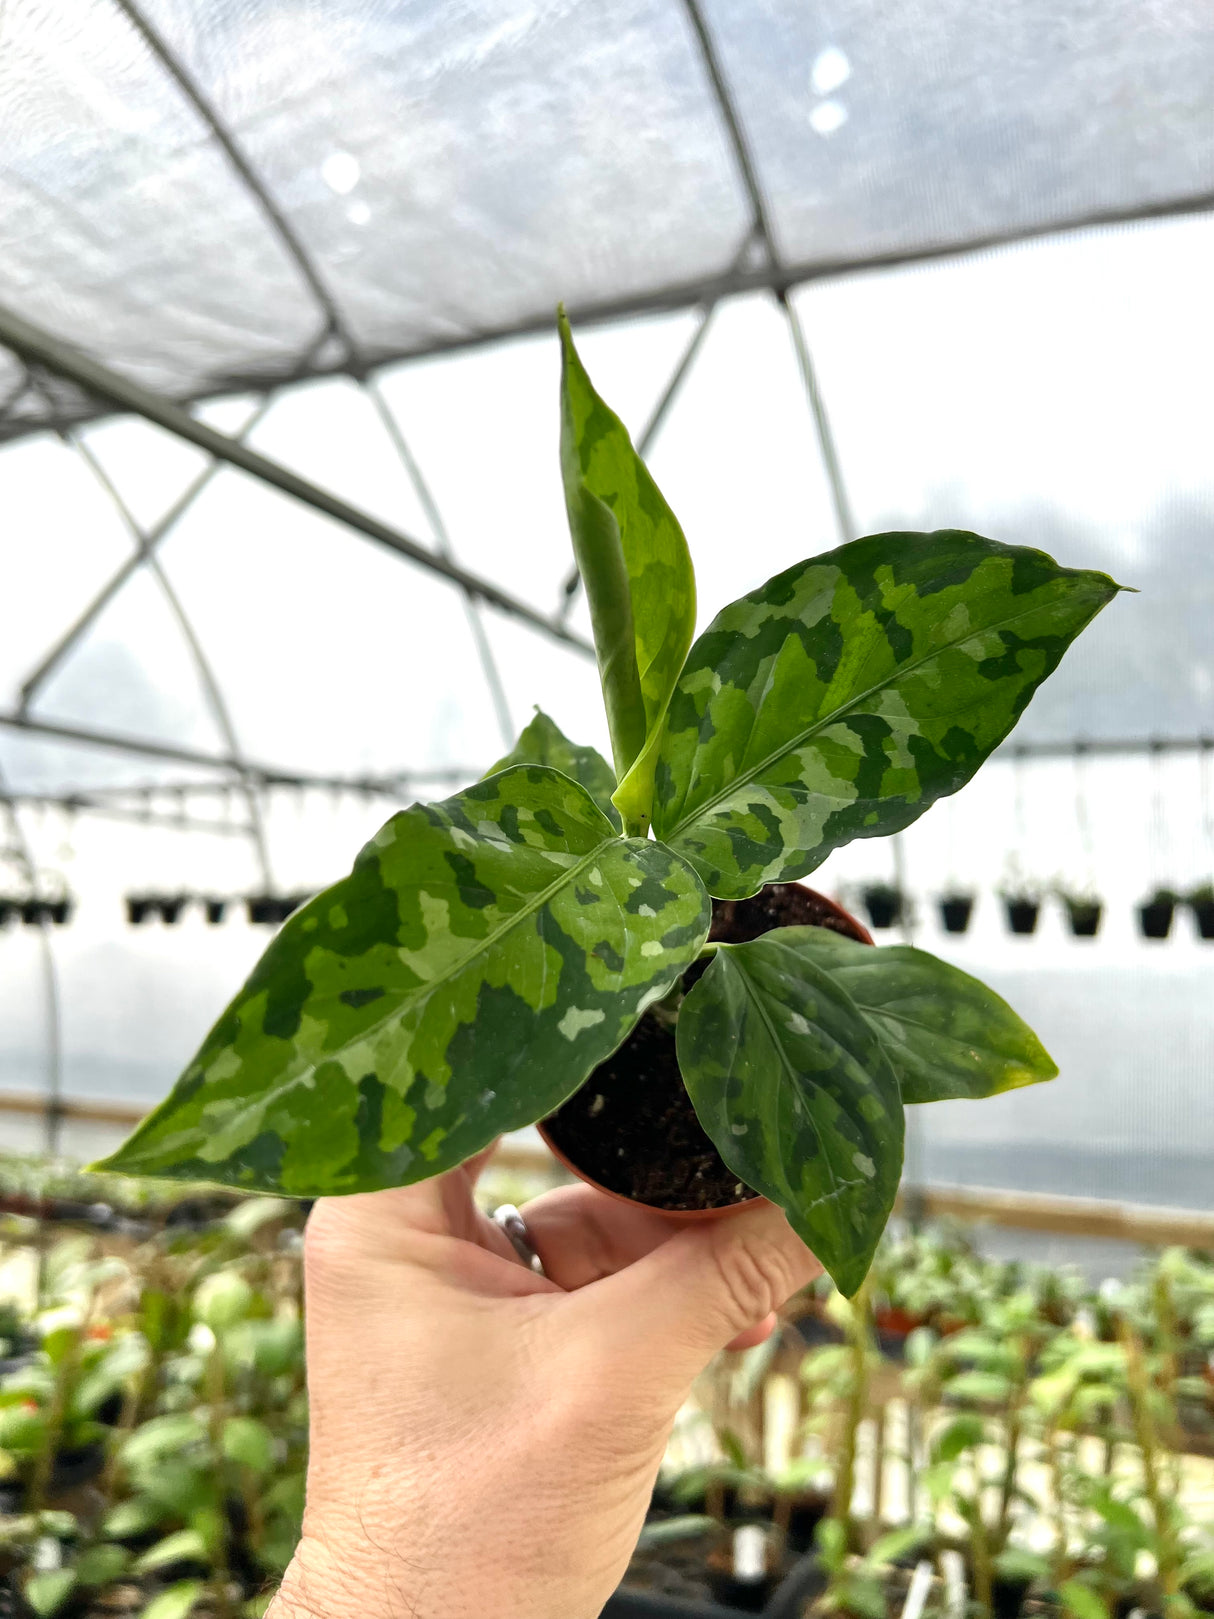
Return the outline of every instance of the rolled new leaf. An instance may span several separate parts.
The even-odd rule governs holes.
[[[777,1203],[846,1296],[853,1295],[863,1281],[894,1202],[902,1168],[904,1125],[899,1085],[873,1029],[835,979],[781,936],[799,930],[776,930],[746,944],[719,946],[710,966],[681,1004],[677,1028],[677,1055],[685,1083],[703,1127],[727,1165],[741,1180]]]
[[[561,462],[573,547],[587,592],[619,786],[613,797],[630,829],[648,830],[658,747],[668,704],[694,634],[696,614],[695,576],[683,532],[620,421],[595,391],[575,349],[564,311],[558,316],[562,350],[561,419]]]
[[[876,1032],[898,1079],[904,1104],[954,1099],[979,1099],[1056,1077],[1059,1069],[1032,1030],[1001,997],[980,981],[924,951],[908,946],[872,948],[820,927],[801,927],[779,930],[789,945],[824,970],[845,990]]]
[[[485,775],[492,775],[513,765],[526,764],[545,765],[557,770],[581,784],[618,831],[621,827],[620,813],[610,799],[617,783],[610,767],[595,748],[572,743],[538,706],[534,717],[520,734],[511,752],[498,761]]]
[[[698,878],[679,858],[651,841],[621,839],[584,788],[550,768],[520,765],[436,804],[414,806],[392,818],[359,855],[351,874],[290,917],[170,1095],[104,1166],[133,1173],[198,1178],[299,1196],[366,1191],[418,1181],[456,1166],[503,1132],[534,1121],[557,1107],[622,1040],[645,1008],[695,959],[707,931],[711,907]]]
[[[867,537],[793,567],[722,611],[692,649],[670,705],[655,782],[654,834],[690,860],[716,897],[747,898],[766,882],[792,880],[811,872],[835,849],[855,838],[887,835],[910,824],[939,797],[959,790],[1013,727],[1036,688],[1054,670],[1070,642],[1121,588],[1102,573],[1062,568],[1043,552],[999,544],[966,532],[942,531],[931,534],[893,533]]]

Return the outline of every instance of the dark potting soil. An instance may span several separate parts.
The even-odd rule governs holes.
[[[544,1124],[549,1136],[566,1157],[601,1185],[640,1202],[673,1211],[694,1211],[736,1204],[756,1195],[725,1164],[702,1128],[684,1086],[677,1060],[674,1030],[650,1010],[625,1041]],[[714,901],[710,941],[747,943],[775,927],[816,924],[855,938],[857,934],[819,894],[798,884],[770,884],[754,897],[740,901]],[[708,966],[697,962],[683,975],[688,990]]]

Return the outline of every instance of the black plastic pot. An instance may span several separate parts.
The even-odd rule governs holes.
[[[139,895],[128,895],[125,902],[128,924],[135,926],[142,925],[152,912],[153,902],[150,897]]]
[[[1091,938],[1097,935],[1102,917],[1103,907],[1101,901],[1091,901],[1077,900],[1064,896],[1064,904],[1067,911],[1071,932],[1074,937]]]
[[[20,915],[20,906],[18,902],[9,898],[0,898],[0,927],[4,927]]]
[[[208,924],[214,926],[222,924],[225,916],[227,901],[221,898],[212,897],[205,900],[204,905],[205,919]]]
[[[269,895],[259,895],[247,897],[246,906],[249,922],[255,925],[275,925],[281,920],[280,911],[280,902],[277,897]]]
[[[971,919],[974,903],[973,895],[951,894],[940,897],[939,905],[942,923],[945,931],[951,934],[964,934],[967,930]]]
[[[69,899],[63,898],[50,903],[48,910],[52,923],[59,926],[66,925],[70,919],[72,911],[72,903]]]
[[[1214,940],[1214,899],[1202,899],[1189,901],[1197,923],[1199,935],[1203,940]]]
[[[1140,929],[1145,939],[1162,940],[1168,937],[1171,929],[1175,911],[1175,902],[1170,899],[1151,899],[1138,907]]]
[[[31,899],[22,902],[20,908],[22,923],[28,926],[35,926],[51,919],[49,902],[39,899]]]
[[[898,890],[882,886],[865,889],[861,895],[872,926],[881,929],[891,928],[900,920],[903,908],[903,896]]]
[[[716,1604],[690,1603],[654,1593],[639,1591],[619,1590],[609,1598],[600,1619],[742,1619],[748,1611]]]
[[[160,899],[157,906],[161,918],[167,925],[174,925],[178,923],[188,899],[184,894]]]
[[[1035,932],[1040,912],[1040,901],[1021,896],[1005,896],[1004,901],[1009,928],[1012,933],[1020,935],[1030,935]]]

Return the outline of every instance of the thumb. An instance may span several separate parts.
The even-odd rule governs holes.
[[[659,1382],[663,1392],[678,1400],[714,1354],[759,1322],[820,1274],[823,1267],[790,1227],[782,1210],[766,1202],[714,1221],[685,1226],[664,1243],[619,1272],[572,1295],[568,1301],[594,1313],[588,1329],[614,1363],[633,1361],[638,1376]]]

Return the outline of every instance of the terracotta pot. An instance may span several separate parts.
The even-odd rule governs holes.
[[[604,1186],[569,1159],[562,1149],[556,1145],[546,1129],[544,1121],[539,1121],[535,1127],[551,1153],[570,1173],[606,1196],[622,1203],[645,1208],[671,1221],[692,1222],[719,1219],[740,1210],[767,1201],[758,1195],[737,1203],[699,1210],[669,1210],[644,1203]],[[809,890],[844,927],[838,930],[867,945],[873,945],[874,941],[867,928],[834,900],[813,890]]]

